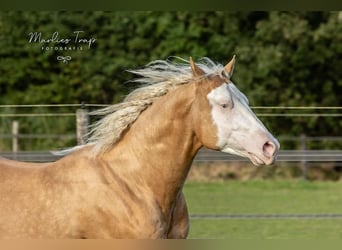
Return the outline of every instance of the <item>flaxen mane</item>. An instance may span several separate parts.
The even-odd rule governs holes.
[[[177,63],[161,60],[154,61],[150,63],[143,68],[135,70],[128,71],[139,76],[134,82],[143,83],[142,87],[136,89],[127,96],[121,103],[115,104],[100,110],[91,113],[95,115],[105,116],[93,125],[89,134],[88,144],[95,144],[95,150],[97,153],[106,151],[121,138],[122,132],[128,128],[138,117],[143,111],[147,108],[158,98],[166,94],[171,89],[189,82],[194,78],[189,63],[182,59],[179,59],[184,63]],[[214,74],[218,75],[222,74],[224,68],[221,64],[216,64],[208,58],[203,58],[197,65],[208,75]]]

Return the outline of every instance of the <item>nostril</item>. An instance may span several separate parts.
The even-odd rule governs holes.
[[[266,157],[272,157],[274,154],[276,150],[276,148],[275,144],[269,141],[267,142],[263,145],[263,152]]]

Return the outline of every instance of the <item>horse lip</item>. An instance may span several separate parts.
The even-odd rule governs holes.
[[[225,148],[220,151],[227,153],[239,155],[243,157],[248,158],[255,166],[266,165],[270,165],[274,163],[276,159],[276,157],[275,157],[277,154],[267,159],[261,158],[256,155],[256,154],[249,151],[237,151],[233,152],[228,149],[230,148]]]
[[[248,157],[252,162],[253,164],[257,166],[264,165],[271,165],[275,163],[277,154],[276,154],[273,156],[269,158],[265,159],[260,158],[255,154],[251,152],[248,152]]]
[[[267,163],[253,153],[252,152],[248,152],[248,157],[252,162],[255,166],[259,166]]]

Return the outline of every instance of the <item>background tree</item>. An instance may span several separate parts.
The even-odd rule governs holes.
[[[134,85],[127,81],[133,77],[124,70],[138,67],[156,59],[165,59],[172,55],[188,59],[190,55],[197,59],[205,56],[223,64],[227,62],[233,54],[237,54],[237,65],[233,79],[241,90],[249,97],[251,106],[340,106],[342,55],[342,12],[153,12],[108,12],[98,11],[88,12],[42,11],[38,12],[30,11],[0,12],[0,104],[24,104],[99,103],[108,104],[118,102]],[[276,135],[297,135],[304,133],[311,135],[340,135],[342,122],[339,118],[319,117],[264,117],[262,118]],[[57,50],[41,50],[41,44],[28,42],[30,32],[41,32],[45,37],[57,31],[61,37],[66,37],[78,30],[83,30],[83,37],[95,37],[96,41],[90,49],[66,51]],[[56,126],[59,134],[74,131],[74,123],[69,120],[47,121],[32,120],[21,128],[28,132],[32,128],[42,132],[54,133]],[[60,55],[73,57],[67,64],[55,59]],[[8,122],[3,120],[2,130],[6,132],[8,128]],[[264,112],[279,112],[272,109]]]

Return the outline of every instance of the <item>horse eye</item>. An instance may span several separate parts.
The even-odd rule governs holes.
[[[222,108],[227,108],[229,106],[226,104],[221,104]]]

